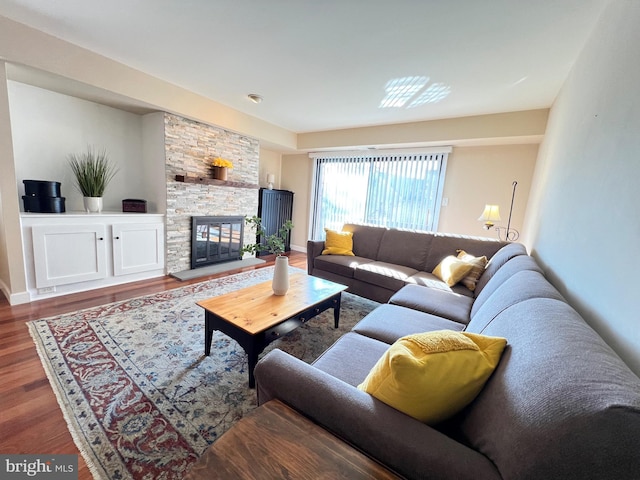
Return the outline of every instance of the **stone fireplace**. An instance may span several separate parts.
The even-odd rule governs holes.
[[[166,216],[166,264],[168,273],[175,273],[191,269],[192,239],[192,216],[223,217],[227,216],[240,217],[257,215],[258,206],[259,143],[256,139],[171,114],[164,113],[164,135],[167,207]],[[233,167],[228,174],[228,181],[213,184],[180,182],[176,180],[176,175],[211,178],[211,163],[217,156],[233,161]],[[243,244],[255,243],[255,236],[247,229],[243,229]]]

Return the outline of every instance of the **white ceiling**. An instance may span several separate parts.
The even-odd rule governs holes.
[[[608,0],[107,0],[0,0],[0,14],[257,117],[297,133],[332,129],[545,108],[552,103]],[[415,91],[402,107],[399,100],[381,109],[390,82],[396,78],[399,88],[413,82]],[[252,104],[245,95],[256,92],[265,98],[261,104]]]

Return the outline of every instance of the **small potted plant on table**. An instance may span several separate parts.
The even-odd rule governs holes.
[[[274,275],[272,282],[272,288],[275,295],[285,295],[289,287],[288,266],[288,257],[284,255],[286,238],[293,226],[292,220],[287,220],[276,233],[267,236],[262,224],[261,218],[254,216],[245,218],[246,223],[250,228],[255,229],[256,236],[264,238],[265,243],[256,243],[244,245],[242,249],[242,253],[250,253],[254,254],[266,250],[276,255]]]

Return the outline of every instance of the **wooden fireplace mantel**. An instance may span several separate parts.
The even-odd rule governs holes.
[[[214,185],[221,186],[241,188],[259,189],[259,185],[255,184],[251,184],[242,182],[238,182],[214,179],[205,177],[201,177],[184,175],[175,175],[175,181],[180,182],[196,184]]]

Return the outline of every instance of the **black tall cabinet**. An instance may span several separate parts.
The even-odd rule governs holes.
[[[259,199],[258,212],[257,216],[261,218],[262,225],[266,235],[271,235],[277,233],[278,231],[287,220],[292,220],[293,192],[286,190],[260,188],[259,193]],[[290,231],[285,242],[285,251],[290,251]],[[255,242],[266,245],[266,240],[262,237],[258,237]],[[269,254],[268,249],[258,253],[258,255],[265,255]]]

